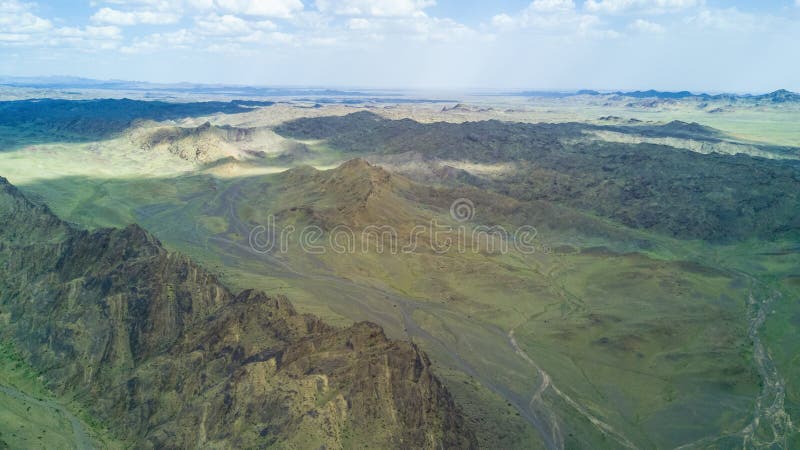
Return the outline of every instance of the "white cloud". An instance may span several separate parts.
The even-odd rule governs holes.
[[[336,2],[329,0],[318,0],[316,4],[318,9],[302,13],[291,23],[298,29],[303,31],[303,38],[298,42],[303,45],[316,46],[335,46],[366,49],[381,43],[392,45],[402,42],[463,42],[490,38],[490,36],[482,36],[471,28],[457,21],[448,18],[428,16],[422,9],[436,4],[430,0],[345,0]]]
[[[24,44],[28,42],[31,38],[31,36],[26,34],[10,33],[0,33],[0,44]]]
[[[196,35],[185,29],[180,29],[176,31],[167,33],[156,33],[137,39],[130,45],[126,46],[121,49],[124,53],[141,53],[150,52],[158,50],[170,49],[171,50],[188,48],[197,41]]]
[[[246,44],[258,44],[262,45],[279,44],[290,44],[294,42],[294,36],[290,34],[281,32],[266,32],[259,30],[250,34],[242,36],[232,40],[232,42]]]
[[[238,15],[282,18],[287,19],[302,11],[304,7],[301,0],[145,0],[105,0],[104,3],[113,5],[118,8],[103,7],[91,18],[96,22],[109,23],[117,25],[152,24],[165,24],[178,22],[183,15],[195,13],[222,13]]]
[[[14,0],[8,1],[0,1],[0,33],[14,35],[41,33],[49,30],[53,26],[50,21],[37,16],[30,12],[30,5]]]
[[[509,29],[515,27],[517,23],[515,19],[509,15],[505,13],[495,15],[491,20],[491,23],[493,27],[504,29]]]
[[[117,10],[150,11],[169,12],[176,13],[182,11],[186,5],[191,6],[195,0],[93,0],[89,2],[92,7],[106,5],[110,5]]]
[[[54,29],[46,39],[46,45],[57,47],[70,46],[84,50],[110,50],[118,48],[123,37],[121,29],[115,26],[87,26],[85,27],[65,27]]]
[[[176,23],[180,20],[180,15],[174,13],[155,11],[122,11],[103,7],[90,17],[93,22],[111,24],[121,26],[130,26],[140,24],[147,24],[160,25]]]
[[[206,10],[214,8],[214,0],[186,0],[187,6],[197,9]]]
[[[614,38],[621,35],[615,31],[603,28],[603,21],[595,15],[578,12],[572,0],[534,0],[526,8],[516,15],[510,15],[505,13],[494,16],[491,21],[492,26],[502,31],[512,31],[522,29],[532,30],[558,37],[586,36]]]
[[[100,3],[105,3],[117,5],[134,6],[142,6],[155,7],[161,9],[165,6],[176,3],[174,1],[166,0],[102,0],[98,1],[92,1],[91,4]]]
[[[138,38],[121,50],[126,53],[154,53],[162,51],[183,50],[199,50],[217,53],[234,53],[242,55],[249,54],[254,50],[265,45],[281,45],[296,44],[296,39],[294,35],[277,31],[277,25],[269,20],[252,20],[230,14],[219,15],[214,13],[195,18],[195,27],[191,29],[182,29],[172,33],[155,33]]]
[[[106,3],[113,3],[116,7],[133,9],[126,11],[103,8],[96,13],[93,19],[96,23],[113,23],[123,26],[157,22],[155,15],[177,21],[184,15],[189,14],[193,15],[195,27],[188,29],[181,29],[171,32],[154,33],[136,37],[121,50],[126,53],[152,53],[164,50],[202,50],[218,52],[231,51],[242,53],[249,47],[255,47],[265,44],[287,43],[293,40],[291,35],[275,31],[278,27],[272,20],[266,20],[265,16],[289,18],[293,12],[302,9],[303,5],[299,0],[246,1],[240,0],[188,0],[168,2],[160,0],[106,0]]]
[[[257,31],[248,35],[222,40],[204,41],[207,45],[202,49],[208,52],[215,53],[233,54],[254,56],[257,54],[256,50],[265,46],[279,46],[294,45],[296,42],[296,37],[291,34],[279,32],[269,32]]]
[[[638,19],[630,25],[630,28],[636,31],[644,33],[651,33],[655,34],[659,33],[663,33],[665,30],[663,26],[657,23],[652,22],[642,19]]]
[[[247,33],[251,31],[250,24],[242,18],[228,14],[220,16],[221,15],[212,14],[204,17],[195,19],[197,26],[201,33],[209,35],[231,35]]]
[[[397,17],[409,17],[424,14],[423,10],[436,4],[435,0],[316,0],[317,9],[323,13],[328,13],[337,15],[356,16]]]
[[[388,38],[393,38],[397,40],[406,40],[428,42],[460,42],[481,37],[476,31],[465,25],[451,19],[445,18],[430,17],[425,14],[421,14],[410,17],[372,17],[368,18],[358,17],[347,20],[344,29],[329,28],[328,32],[336,35],[336,44],[349,42],[359,46],[376,41],[383,41]]]
[[[0,13],[7,14],[24,12],[28,10],[28,6],[25,5],[15,0],[0,1]]]
[[[295,13],[303,10],[303,3],[299,0],[215,0],[214,5],[218,8],[234,14],[240,14],[256,16],[285,18],[289,18]],[[210,5],[211,1],[204,1],[195,4],[199,4]]]
[[[527,7],[532,11],[547,13],[566,12],[573,11],[575,8],[575,4],[573,0],[535,0]]]
[[[71,47],[85,50],[112,49],[118,47],[119,43],[123,38],[121,30],[115,26],[57,27],[49,20],[35,15],[32,11],[33,5],[13,0],[0,1],[0,45],[5,45],[39,47]]]
[[[84,28],[72,27],[66,27],[60,28],[54,31],[53,35],[67,38],[96,39],[112,39],[116,40],[122,37],[120,28],[113,26],[88,26]]]
[[[334,37],[314,37],[308,40],[308,44],[312,46],[323,47],[328,47],[336,45],[342,42],[338,38]]]
[[[726,9],[705,9],[692,16],[687,17],[684,21],[688,24],[696,26],[704,30],[711,31],[732,31],[747,32],[758,31],[762,32],[767,31],[776,26],[780,19],[766,14],[758,15],[742,12],[735,8],[730,8]]]
[[[585,7],[589,12],[614,14],[638,12],[644,12],[656,14],[663,13],[675,12],[704,5],[704,0],[586,0]]]
[[[445,18],[430,18],[426,16],[417,18],[408,24],[413,31],[412,38],[416,40],[435,42],[460,42],[470,38],[475,37],[475,32],[470,28],[453,20]]]
[[[363,18],[351,18],[347,23],[348,29],[353,30],[368,30],[373,28],[373,23],[367,19]]]
[[[240,36],[240,37],[267,30],[275,30],[278,26],[273,22],[268,20],[252,21],[246,20],[230,14],[223,15],[210,14],[210,15],[195,19],[200,34],[216,36]],[[252,38],[251,40],[257,40]]]

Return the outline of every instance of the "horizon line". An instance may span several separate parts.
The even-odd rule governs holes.
[[[426,92],[489,93],[513,95],[519,95],[527,93],[576,94],[582,91],[595,92],[601,95],[621,93],[629,93],[655,91],[661,93],[689,93],[693,96],[716,95],[735,95],[740,96],[769,94],[781,91],[796,92],[791,89],[780,87],[764,91],[730,91],[698,90],[683,88],[658,88],[648,87],[626,88],[613,88],[561,87],[557,88],[547,87],[498,87],[476,86],[455,87],[371,86],[347,85],[260,84],[252,84],[232,82],[154,81],[111,78],[106,79],[69,75],[0,75],[0,85],[19,88],[56,87],[57,82],[53,81],[48,85],[47,80],[64,79],[62,88],[77,88],[107,90],[113,90],[113,88],[100,86],[95,87],[84,83],[106,84],[110,83],[151,85],[160,89],[184,86],[197,87],[269,89],[282,90],[296,89],[317,90],[356,90],[376,92],[398,91],[403,92]],[[121,88],[136,89],[135,85]],[[31,80],[23,85],[22,80]]]

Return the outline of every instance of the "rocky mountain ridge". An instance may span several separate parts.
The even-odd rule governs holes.
[[[77,398],[93,418],[101,418],[121,439],[139,447],[261,448],[271,446],[311,448],[345,448],[352,445],[403,448],[475,447],[475,440],[446,389],[432,372],[430,360],[414,344],[389,340],[377,325],[362,322],[345,329],[332,328],[315,317],[297,313],[287,299],[249,290],[234,295],[211,274],[184,256],[166,251],[157,239],[135,224],[124,229],[78,230],[57,219],[46,207],[34,205],[4,179],[0,180],[0,338],[12,341],[54,392]]]

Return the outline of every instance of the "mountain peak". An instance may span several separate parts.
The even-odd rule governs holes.
[[[271,208],[278,217],[299,215],[324,229],[331,229],[338,225],[345,225],[357,228],[372,224],[405,224],[410,222],[413,209],[407,204],[406,195],[413,189],[414,183],[401,175],[392,174],[383,168],[360,158],[354,158],[330,170],[318,170],[310,166],[302,166],[291,169],[277,176],[278,182],[259,190],[259,196],[263,196],[265,192],[272,192]],[[252,202],[261,202],[260,198],[252,197]]]
[[[763,96],[763,97],[775,103],[779,103],[800,102],[800,94],[784,89],[779,89]]]
[[[356,158],[347,161],[336,168],[326,173],[327,177],[325,184],[332,186],[336,186],[336,190],[345,190],[351,192],[362,192],[366,200],[378,191],[392,184],[392,174],[381,167],[373,165],[361,158]]]
[[[352,170],[368,170],[374,167],[369,162],[364,159],[360,158],[355,158],[347,161],[343,163],[337,168],[335,170],[343,171]]]
[[[11,195],[19,195],[19,193],[18,189],[5,178],[1,176],[0,177],[0,188],[4,192]]]
[[[0,232],[4,231],[15,239],[15,245],[25,246],[34,243],[48,242],[62,237],[69,227],[56,217],[46,205],[37,204],[31,201],[15,186],[9,182],[6,178],[0,177]]]

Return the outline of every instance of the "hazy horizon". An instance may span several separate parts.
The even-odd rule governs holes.
[[[0,85],[37,88],[47,86],[63,88],[91,88],[93,83],[102,84],[130,84],[129,89],[138,84],[147,85],[159,89],[168,90],[173,87],[187,86],[199,88],[208,88],[212,87],[281,90],[318,90],[349,91],[354,94],[389,95],[394,93],[421,94],[511,95],[530,93],[573,94],[583,90],[597,91],[602,94],[609,94],[617,92],[655,91],[667,93],[689,92],[696,95],[715,95],[722,94],[745,95],[760,95],[782,90],[793,90],[780,87],[765,91],[747,90],[735,91],[695,90],[676,87],[668,89],[654,89],[646,86],[626,88],[588,88],[582,87],[542,88],[527,86],[501,88],[486,86],[471,86],[456,88],[386,86],[335,85],[317,84],[260,84],[180,81],[170,82],[112,78],[102,79],[58,74],[52,75],[12,75],[0,74]],[[106,86],[98,89],[111,89]]]

